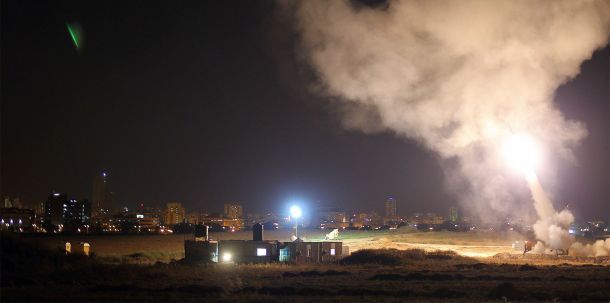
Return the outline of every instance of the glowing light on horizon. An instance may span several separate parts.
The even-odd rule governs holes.
[[[296,218],[300,218],[302,214],[302,211],[300,207],[295,205],[290,208],[290,213],[291,217]]]

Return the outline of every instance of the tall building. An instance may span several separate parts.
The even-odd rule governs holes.
[[[385,202],[384,206],[385,212],[385,218],[395,218],[397,217],[396,206],[396,200],[393,198],[388,198]]]
[[[185,209],[182,205],[181,203],[175,202],[169,202],[171,203],[167,203],[167,206],[165,216],[165,225],[173,225],[181,223],[183,223],[185,219]]]
[[[66,193],[52,193],[48,198],[45,204],[45,209],[44,220],[46,225],[59,226],[57,225],[63,224],[64,208],[67,208],[68,200]]]
[[[107,179],[109,175],[105,172],[94,176],[93,183],[92,204],[94,217],[95,216],[106,213],[107,214],[113,212],[115,207],[115,202],[114,193],[109,191]]]
[[[88,200],[84,200],[78,201],[74,199],[70,199],[67,205],[64,209],[64,224],[68,223],[77,226],[89,223],[91,214],[91,205]]]
[[[69,199],[67,204],[65,205],[63,213],[63,219],[64,231],[73,232],[80,232],[84,230],[83,228],[87,227],[90,223],[91,213],[91,203],[87,200],[83,200],[79,201],[75,199]]]
[[[227,203],[225,204],[224,205],[224,213],[225,217],[233,219],[243,218],[243,208],[240,204],[234,203]]]
[[[63,225],[74,229],[75,230],[89,223],[91,214],[91,205],[88,200],[77,201],[76,199],[68,199],[67,193],[52,193],[45,203],[45,208],[44,221],[48,228],[49,227]]]
[[[458,215],[458,211],[457,207],[453,206],[449,208],[449,220],[453,222],[457,222],[459,218]]]

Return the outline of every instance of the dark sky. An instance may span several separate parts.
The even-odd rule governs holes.
[[[298,64],[294,54],[295,34],[276,18],[277,8],[269,1],[32,1],[2,1],[2,23],[1,192],[3,196],[18,196],[26,202],[43,201],[52,190],[66,192],[76,198],[90,198],[93,175],[107,171],[119,204],[132,206],[139,202],[158,206],[170,201],[181,201],[189,210],[202,209],[219,212],[224,202],[240,201],[248,212],[284,207],[291,198],[354,209],[381,211],[384,199],[391,195],[399,200],[398,212],[435,211],[445,214],[455,200],[443,190],[443,173],[435,157],[411,142],[390,134],[367,135],[341,129],[335,112],[326,99],[309,92],[310,83],[307,68]],[[607,219],[610,212],[609,102],[610,52],[607,47],[584,64],[581,75],[559,89],[557,98],[559,107],[567,117],[584,121],[591,134],[576,152],[580,165],[562,166],[559,199],[574,202],[571,206],[579,218],[600,217]],[[79,22],[85,32],[83,51],[76,52],[67,31],[65,22]]]

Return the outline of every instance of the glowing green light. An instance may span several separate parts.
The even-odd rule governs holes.
[[[72,24],[66,22],[66,25],[71,38],[77,50],[80,50],[81,44],[82,36],[80,28],[78,24],[74,25],[70,25]]]

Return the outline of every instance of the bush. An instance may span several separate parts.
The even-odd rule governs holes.
[[[349,256],[345,258],[340,261],[344,264],[371,264],[394,265],[400,265],[402,261],[397,249],[382,249],[380,250],[366,249],[364,250],[360,250],[353,253]]]
[[[452,251],[439,251],[427,252],[421,249],[397,250],[399,249],[366,249],[357,251],[346,257],[340,262],[343,264],[376,264],[393,266],[424,260],[445,260],[460,259],[465,258]]]
[[[68,255],[58,250],[51,250],[22,240],[11,234],[3,234],[0,238],[2,251],[2,273],[7,277],[19,276],[28,273],[36,274],[54,272],[60,269],[77,269],[90,266],[95,262],[90,258],[79,254]]]

